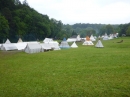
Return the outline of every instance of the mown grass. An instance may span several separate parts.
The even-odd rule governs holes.
[[[105,97],[130,97],[130,38],[124,37],[126,38],[119,38],[102,42],[105,47],[103,48],[96,48],[93,46],[84,46],[79,42],[77,43],[79,47],[75,49],[69,49],[57,51],[44,52],[40,53],[32,54],[27,54],[23,52],[6,52],[0,51],[0,97]],[[116,43],[123,39],[123,43]]]

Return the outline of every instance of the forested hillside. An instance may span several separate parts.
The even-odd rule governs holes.
[[[106,32],[109,36],[109,34],[119,33],[119,36],[122,36],[123,34],[127,36],[130,36],[130,23],[122,24],[114,24],[116,25],[108,24],[96,24],[82,23],[77,23],[73,25],[66,24],[68,25],[64,25],[64,30],[65,28],[67,32],[72,32],[72,34],[80,34],[81,37],[86,37],[86,35],[89,36],[92,34],[97,36],[101,35],[100,36],[105,34]]]
[[[26,0],[21,3],[19,0],[0,0],[0,41],[1,43],[5,41],[8,37],[12,42],[16,42],[20,36],[24,41],[33,41],[38,39],[41,40],[45,38],[45,37],[49,37],[53,38],[60,37],[62,38],[63,37],[62,30],[63,23],[62,22],[55,19],[49,19],[49,16],[38,13],[35,9],[31,8],[27,2],[26,1]]]
[[[42,40],[46,37],[48,37],[56,39],[63,39],[63,37],[67,37],[66,38],[73,36],[71,35],[79,34],[82,36],[80,37],[85,37],[87,35],[92,35],[90,34],[97,35],[102,35],[105,33],[109,34],[114,33],[119,33],[120,37],[123,34],[130,35],[130,23],[128,24],[113,25],[99,24],[80,23],[77,23],[73,25],[65,24],[62,23],[62,21],[52,18],[50,19],[48,15],[39,13],[34,9],[30,7],[26,0],[25,0],[22,2],[21,2],[18,0],[0,0],[0,43],[1,43],[5,42],[7,38],[9,38],[11,42],[18,42],[16,41],[20,38],[22,38],[23,41],[33,41],[39,39],[37,40]]]

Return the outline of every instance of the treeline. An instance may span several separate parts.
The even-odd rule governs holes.
[[[112,24],[96,24],[82,23],[77,23],[73,25],[66,24],[68,25],[64,25],[64,30],[65,30],[73,35],[74,34],[78,34],[82,37],[84,37],[89,36],[93,34],[93,35],[97,36],[101,35],[100,36],[105,34],[106,32],[109,36],[109,34],[113,34],[118,33],[120,37],[121,36],[123,35],[128,36],[130,36],[130,23],[122,24],[118,25],[120,24],[110,25]]]
[[[62,39],[66,33],[66,32],[62,30],[63,26],[63,24],[62,22],[52,18],[53,19],[49,19],[49,16],[38,13],[36,10],[30,7],[26,0],[23,1],[22,3],[18,0],[0,0],[0,43],[3,43],[8,37],[11,41],[12,42],[17,42],[18,39],[21,38],[24,40],[22,41],[33,41],[39,39],[37,40],[42,40],[46,37],[57,38],[59,39],[60,38]]]

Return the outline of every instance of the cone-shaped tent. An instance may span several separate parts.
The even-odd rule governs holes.
[[[96,40],[92,34],[90,37],[91,42],[92,41],[96,41]]]
[[[8,38],[5,43],[6,44],[7,44],[11,43]]]
[[[83,44],[84,45],[95,45],[93,43],[87,35],[86,40]]]
[[[77,48],[78,47],[74,41],[73,44],[70,46],[73,48]]]
[[[109,38],[106,32],[103,38],[103,40],[109,40]]]
[[[96,45],[95,46],[95,47],[99,47],[100,48],[104,47],[100,39],[99,39]]]
[[[90,41],[90,40],[89,36],[86,36],[86,40],[89,41]]]
[[[64,38],[60,45],[60,48],[64,49],[69,48],[70,48],[70,47],[67,41],[66,42],[66,38]]]
[[[17,43],[23,42],[21,38],[20,37]]]

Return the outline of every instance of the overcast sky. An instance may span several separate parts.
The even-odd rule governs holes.
[[[38,11],[39,13],[48,15],[50,17],[48,18],[53,18],[59,21],[60,20],[61,20],[63,24],[67,24],[84,23],[95,23],[100,24],[98,23],[105,24],[122,24],[129,23],[130,21],[130,0],[27,0],[28,3],[30,7],[31,7]],[[19,0],[22,1],[24,0]]]

